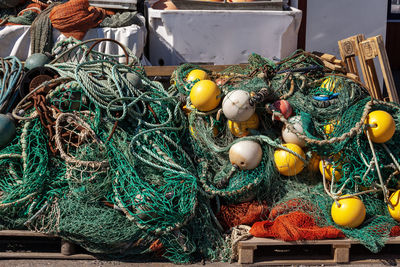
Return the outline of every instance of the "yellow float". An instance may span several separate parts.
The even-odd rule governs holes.
[[[319,155],[317,153],[313,152],[312,151],[311,158],[309,160],[308,166],[308,170],[312,171],[313,172],[318,172],[319,170],[319,164],[321,159]]]
[[[241,122],[236,122],[229,120],[228,121],[228,127],[233,135],[237,137],[241,137],[248,136],[250,133],[249,129],[257,129],[259,126],[259,120],[258,116],[255,112],[247,121]]]
[[[393,206],[393,210],[388,204],[388,210],[392,218],[399,222],[400,222],[400,200],[399,198],[400,190],[398,190],[392,194],[389,199],[389,203]]]
[[[201,80],[205,80],[209,79],[208,73],[206,71],[198,69],[193,69],[195,70],[190,71],[186,78],[187,83],[188,82],[192,82],[196,80],[196,79]]]
[[[321,173],[321,175],[324,175],[325,173],[325,178],[330,181],[332,181],[332,178],[334,174],[335,177],[335,181],[339,181],[341,178],[341,172],[340,172],[342,167],[341,164],[338,164],[335,169],[334,173],[333,173],[334,167],[334,161],[337,161],[339,157],[340,156],[336,156],[332,159],[324,159],[320,160],[319,165],[319,169]],[[323,168],[323,164],[325,163],[325,168]]]
[[[213,81],[209,80],[201,80],[195,84],[192,88],[190,92],[190,99],[192,103],[198,110],[203,111],[209,111],[215,109],[219,104],[221,100],[220,96],[221,92],[217,85]]]
[[[339,84],[339,79],[332,77],[327,77],[322,83],[320,87],[334,93],[341,90],[343,85]]]
[[[276,167],[280,174],[287,176],[292,176],[296,175],[302,171],[304,167],[304,164],[302,160],[293,154],[282,149],[277,149],[274,154],[274,160]],[[283,144],[283,146],[287,148],[300,155],[301,157],[305,158],[305,155],[301,147],[295,144]]]
[[[376,143],[384,143],[391,139],[395,132],[396,125],[392,116],[388,112],[380,110],[376,110],[368,114],[365,124],[368,124],[367,129],[369,134],[372,141]]]
[[[353,196],[354,197],[345,198],[338,201],[339,205],[336,204],[336,202],[333,203],[331,209],[331,214],[332,218],[337,225],[348,228],[353,228],[357,227],[362,224],[365,218],[366,214],[366,210],[365,206],[361,200],[357,197]],[[347,194],[343,196],[348,196]]]

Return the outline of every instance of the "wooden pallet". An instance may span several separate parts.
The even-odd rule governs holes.
[[[12,251],[8,250],[4,251],[0,251],[0,259],[6,259],[4,258],[13,259],[62,259],[81,260],[85,260],[96,259],[95,257],[89,254],[76,254],[76,246],[71,243],[54,236],[44,234],[30,231],[12,230],[4,230],[0,232],[0,243],[5,242],[9,242],[10,239],[15,240],[22,238],[26,238],[31,240],[19,241],[22,243],[26,242],[33,243],[36,241],[32,239],[39,239],[51,242],[59,242],[60,248],[60,252],[39,251],[41,252],[25,251]]]
[[[250,264],[254,263],[254,252],[257,248],[268,247],[278,249],[287,246],[293,247],[294,246],[331,246],[331,257],[323,257],[320,255],[309,256],[304,259],[304,256],[287,258],[282,259],[273,255],[264,255],[262,262],[262,264],[275,265],[300,264],[329,264],[334,265],[340,263],[350,263],[350,249],[352,245],[359,245],[360,243],[356,241],[348,239],[313,240],[309,240],[289,242],[274,239],[254,237],[245,241],[240,241],[238,247],[238,264]],[[388,245],[393,244],[397,245],[400,244],[400,237],[395,237],[390,239],[385,243]],[[366,258],[363,261],[359,260],[359,262],[365,262]]]
[[[377,99],[383,100],[382,94],[373,59],[378,58],[388,94],[389,100],[393,102],[400,103],[397,91],[395,85],[383,40],[381,35],[376,36],[366,39],[362,33],[342,40],[338,41],[339,50],[342,58],[346,64],[348,72],[353,73],[359,76],[356,59],[358,57],[362,72],[365,84],[371,96]]]

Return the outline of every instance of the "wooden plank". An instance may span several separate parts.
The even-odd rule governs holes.
[[[337,263],[333,261],[335,260],[329,259],[300,259],[296,259],[284,260],[278,259],[280,260],[271,259],[273,260],[258,261],[254,264],[242,264],[242,266],[256,266],[254,267],[275,265],[279,266],[288,265],[294,266],[303,265],[307,266],[320,265],[334,265]]]
[[[92,260],[97,258],[93,256],[86,254],[76,254],[68,256],[64,255],[60,253],[50,253],[30,252],[0,252],[0,259],[6,259],[4,258],[13,259],[59,259],[66,260],[64,259],[75,260]]]
[[[262,238],[254,237],[252,238],[244,241],[240,241],[239,243],[240,245],[269,246],[277,246],[298,245],[323,245],[344,244],[351,244],[352,242],[356,242],[349,239],[336,239],[314,240],[309,240],[289,241],[276,240],[278,239]]]
[[[350,259],[350,250],[351,244],[340,244],[338,245],[332,245],[333,255],[333,259],[335,263],[348,263]]]
[[[238,262],[240,264],[246,264],[253,263],[254,261],[254,250],[258,247],[256,246],[246,246],[244,247],[239,245]]]
[[[364,46],[365,39],[364,35],[359,35],[357,42],[357,51],[365,83],[366,84],[371,96],[377,99],[382,99],[380,85],[377,77],[373,59],[368,59],[368,55],[367,57],[366,54],[371,54],[375,53],[373,49],[368,48],[368,46]]]
[[[316,259],[308,257],[307,260],[289,258],[282,260],[276,260],[276,256],[268,255],[268,261],[257,262],[257,264],[266,263],[273,265],[280,264],[305,264],[303,263],[312,264],[321,264],[344,263],[348,263],[350,260],[350,249],[352,244],[360,244],[358,241],[349,239],[338,239],[316,240],[301,240],[288,242],[274,239],[253,237],[251,239],[239,242],[239,263],[251,264],[254,260],[254,250],[258,247],[266,246],[275,247],[284,246],[321,245],[328,245],[332,246],[332,253],[333,259]],[[400,237],[394,237],[387,240],[386,244],[400,244]]]
[[[288,241],[284,241],[276,239],[253,237],[244,241],[240,241],[239,244],[243,245],[264,246],[273,245],[277,246],[282,245],[280,246],[295,245],[330,245],[353,244],[360,244],[358,241],[350,239],[332,239],[314,240],[310,240]],[[400,244],[400,236],[398,237],[392,237],[387,240],[385,244]]]
[[[343,61],[339,59],[336,59],[332,62],[336,65],[339,65],[345,67],[345,65],[344,61]]]
[[[359,35],[352,36],[348,38],[338,41],[339,49],[342,60],[346,63],[345,65],[347,66],[348,72],[352,73],[360,77],[360,76],[357,65],[356,57],[360,57],[359,42],[360,42],[365,39],[365,38],[363,34],[357,34]],[[369,83],[368,76],[365,76],[365,68],[364,64],[363,64],[360,59],[361,72],[362,71],[364,77],[364,81],[367,86],[367,90],[369,87]]]
[[[308,255],[306,259],[302,259],[303,255],[284,256],[284,260],[281,256],[271,255],[265,256],[256,262],[259,264],[277,265],[298,264],[331,264],[346,263],[350,262],[350,249],[352,244],[361,244],[357,241],[349,239],[310,240],[304,240],[288,242],[269,238],[259,238],[253,237],[251,239],[239,242],[239,252],[238,254],[239,258],[238,263],[245,264],[252,264],[254,261],[254,251],[257,247],[259,248],[268,246],[276,249],[280,246],[284,246],[323,245],[329,245],[332,249],[332,258],[328,259],[329,256],[319,255]],[[400,244],[400,237],[392,237],[394,238],[389,238],[386,244]]]
[[[31,231],[17,230],[3,230],[1,231],[0,232],[0,236],[19,237],[43,237],[54,238],[54,236],[48,235],[41,233]]]
[[[144,70],[145,70],[147,76],[156,76],[167,77],[171,76],[173,72],[179,66],[144,66]],[[208,70],[212,71],[219,72],[223,71],[229,67],[238,66],[245,68],[249,65],[247,64],[235,64],[231,65],[198,65],[201,67]]]
[[[332,63],[335,63],[333,62],[337,59],[336,58],[334,55],[323,53],[325,54],[323,54],[320,56],[322,59]]]
[[[339,71],[343,72],[346,70],[340,65],[336,65],[327,61],[323,60],[322,62],[326,68],[327,68],[334,71]]]

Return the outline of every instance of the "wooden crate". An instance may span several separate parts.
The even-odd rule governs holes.
[[[351,257],[350,248],[354,245],[360,245],[360,243],[356,241],[348,239],[310,240],[287,242],[279,240],[266,238],[258,238],[254,237],[245,241],[240,241],[238,247],[238,264],[254,264],[254,251],[258,248],[268,247],[278,250],[285,247],[295,247],[293,246],[304,247],[306,246],[313,247],[331,246],[331,256],[320,255],[317,253],[311,256],[295,255],[288,257],[278,257],[275,255],[264,255],[261,259],[257,259],[256,263],[259,264],[275,265],[306,264],[315,264],[334,265],[342,263],[369,263],[375,262],[377,260],[382,261],[384,257],[378,254],[374,254],[364,255],[364,257]],[[395,237],[389,239],[386,243],[387,246],[400,244],[400,237]]]

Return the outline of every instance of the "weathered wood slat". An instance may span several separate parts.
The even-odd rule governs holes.
[[[144,70],[145,70],[147,76],[159,76],[164,77],[171,76],[173,72],[178,66],[144,66]],[[201,67],[208,70],[218,72],[222,71],[229,67],[235,66],[239,66],[243,68],[244,68],[249,65],[247,64],[239,64],[235,65],[198,65]]]
[[[86,254],[76,254],[67,256],[60,253],[52,253],[30,252],[0,252],[0,259],[6,259],[4,258],[13,259],[61,259],[66,260],[64,259],[77,260],[92,260],[96,259],[94,256]]]
[[[238,264],[252,264],[254,261],[254,251],[259,247],[267,247],[278,248],[284,246],[290,246],[329,245],[332,249],[332,259],[315,259],[314,257],[305,259],[300,259],[292,257],[285,259],[277,259],[276,256],[268,255],[268,259],[256,263],[266,263],[275,265],[280,264],[327,264],[348,263],[350,260],[350,249],[352,245],[361,244],[357,241],[349,239],[337,239],[315,240],[305,240],[288,242],[274,239],[253,237],[251,239],[239,242]],[[400,237],[394,237],[387,240],[386,245],[394,244],[400,244]]]
[[[0,236],[20,237],[52,237],[52,236],[41,233],[31,231],[17,230],[3,230],[1,231],[0,232]]]

